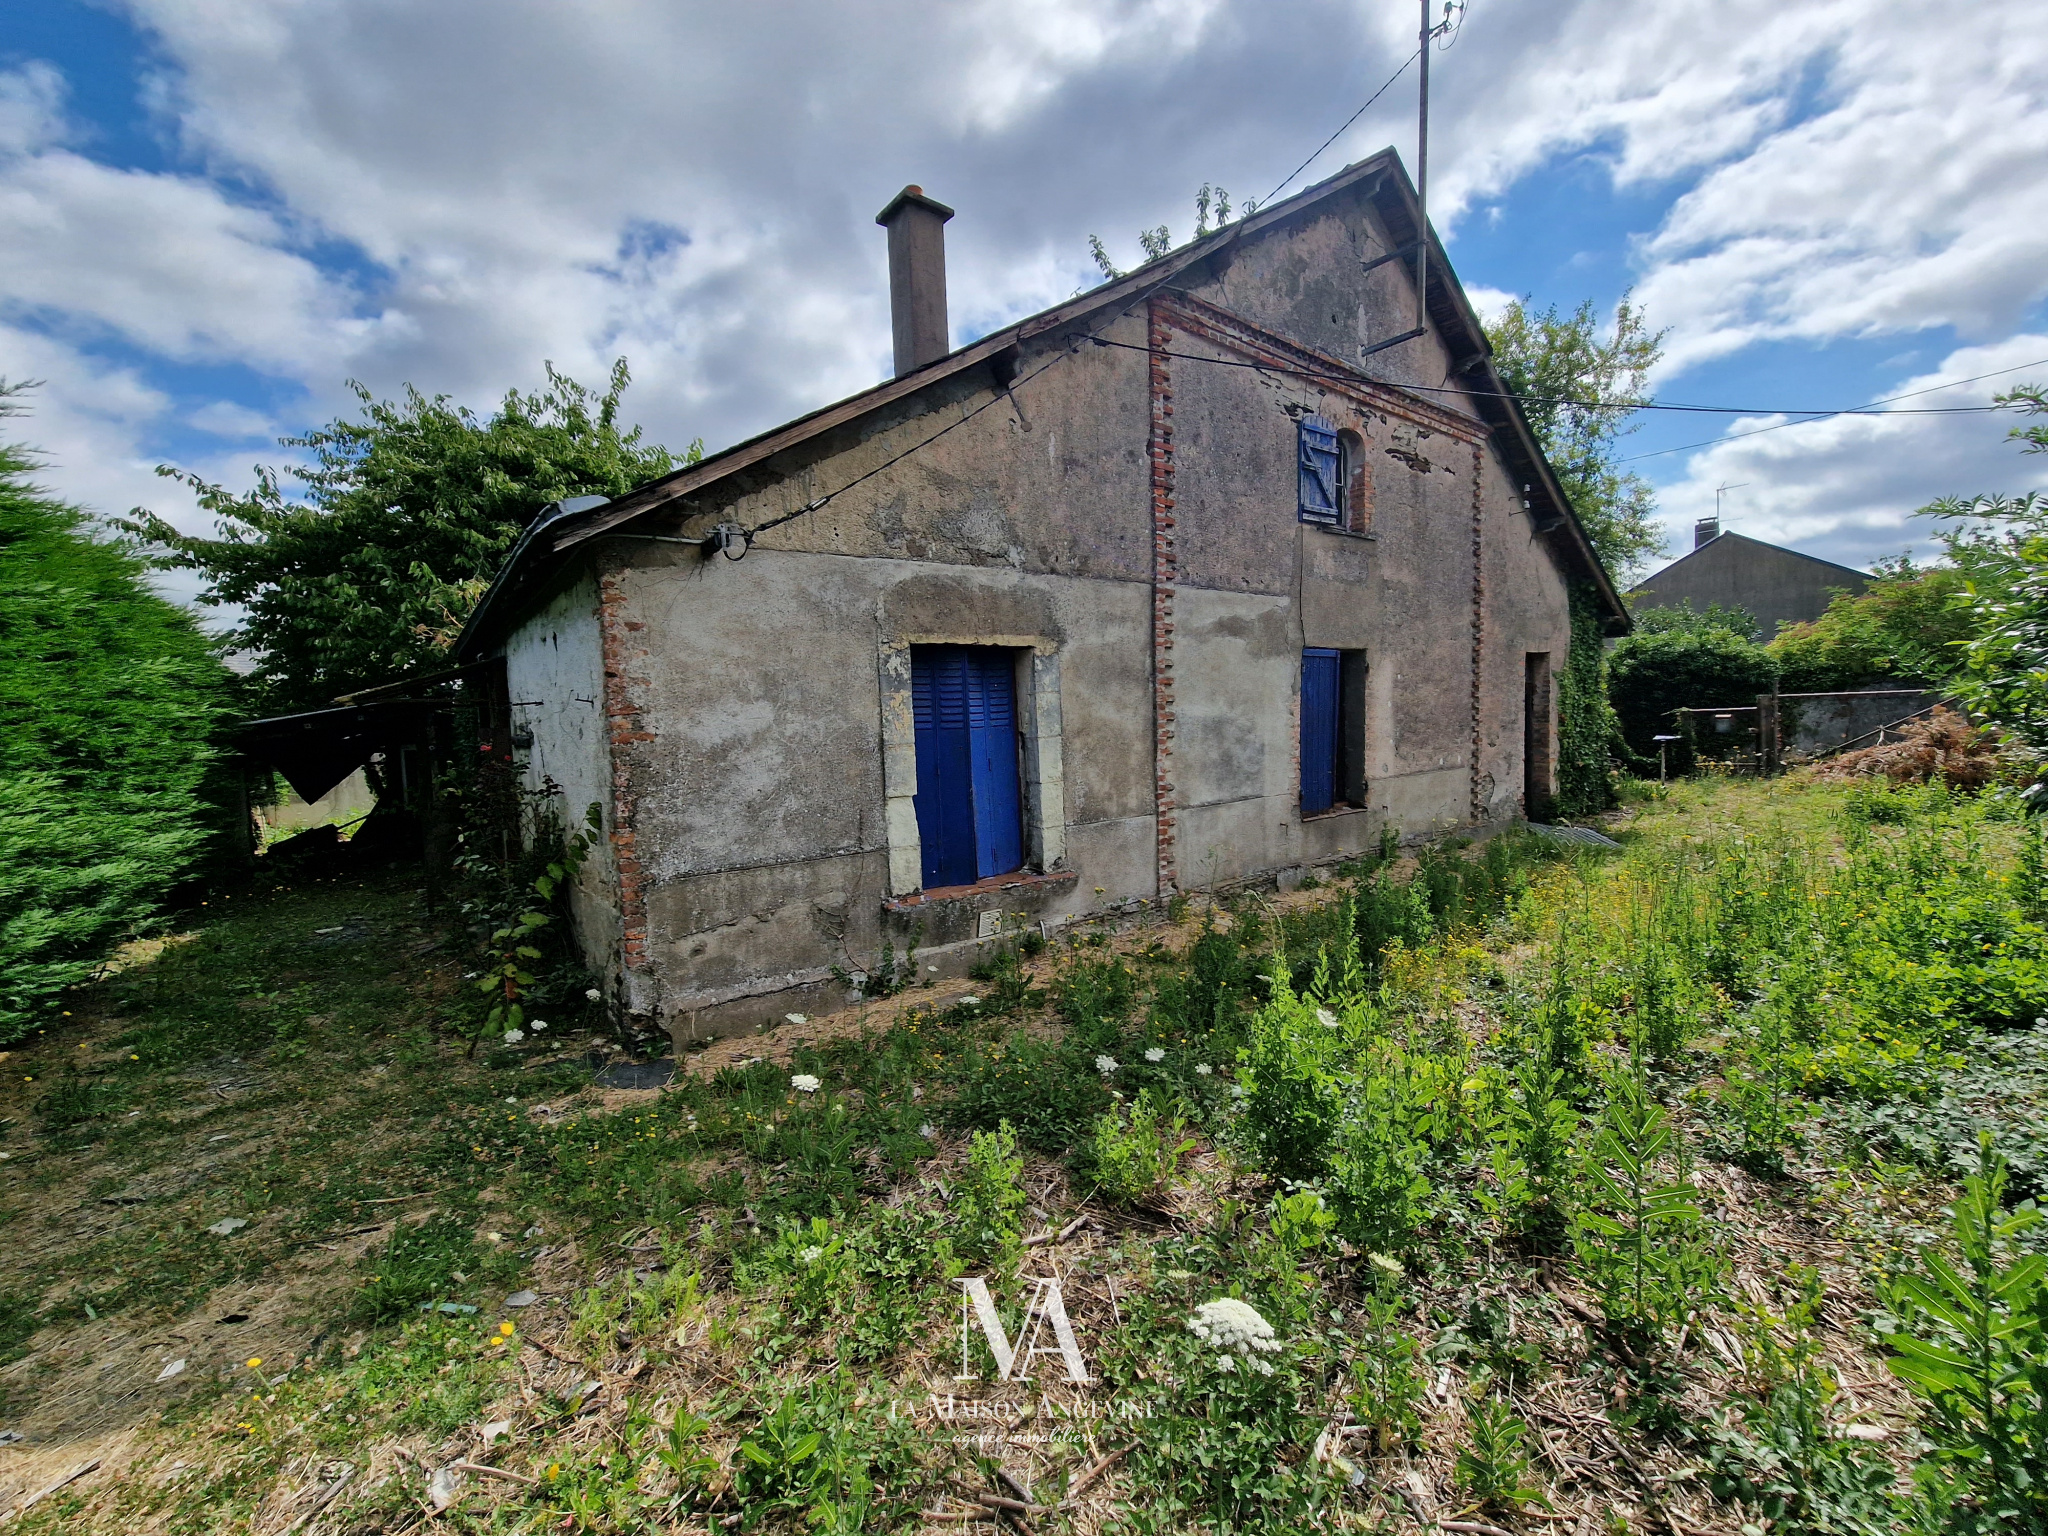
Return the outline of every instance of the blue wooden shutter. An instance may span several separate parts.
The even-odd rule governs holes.
[[[1331,423],[1317,415],[1302,417],[1298,425],[1298,513],[1300,521],[1333,526],[1340,522],[1339,480],[1340,454],[1336,430]]]
[[[1024,862],[1013,663],[1010,652],[989,647],[919,646],[912,648],[912,697],[917,776],[915,807],[921,843],[923,884],[927,889],[963,885],[1020,868]]]
[[[1023,863],[1017,728],[1014,699],[1014,663],[1009,653],[995,648],[978,648],[971,653],[973,683],[969,697],[969,727],[974,811],[977,879],[1012,872]]]
[[[913,647],[912,683],[917,779],[915,806],[921,842],[923,884],[928,888],[972,883],[976,878],[968,719],[969,673],[966,652],[960,647]]]
[[[1302,662],[1300,745],[1301,809],[1304,815],[1330,810],[1336,799],[1339,705],[1340,653],[1333,649],[1305,649]]]

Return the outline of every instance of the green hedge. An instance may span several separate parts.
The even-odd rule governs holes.
[[[228,673],[190,614],[150,590],[142,563],[127,546],[95,537],[84,514],[49,497],[32,483],[33,460],[20,448],[0,443],[0,1045],[21,1037],[52,1015],[60,990],[84,978],[114,945],[141,928],[169,890],[194,867],[221,818],[204,793],[216,756],[211,742],[223,716]]]

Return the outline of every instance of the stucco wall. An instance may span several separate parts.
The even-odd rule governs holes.
[[[537,790],[549,780],[562,791],[551,803],[567,831],[584,827],[587,808],[596,803],[609,829],[611,768],[603,710],[604,672],[596,584],[587,573],[532,615],[507,641],[505,655],[515,733],[531,733],[531,746],[515,750],[527,788]],[[608,837],[602,835],[592,847],[569,899],[584,961],[609,989],[615,984],[618,966],[619,921],[616,870]]]

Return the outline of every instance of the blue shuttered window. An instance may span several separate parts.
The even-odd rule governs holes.
[[[991,647],[913,646],[911,660],[917,782],[915,805],[922,851],[922,879],[926,889],[967,884],[1022,867],[1023,845],[1013,658],[1009,651]]]
[[[1330,810],[1336,803],[1339,777],[1341,653],[1334,649],[1306,649],[1302,661],[1300,739],[1301,807],[1304,816]]]
[[[1319,416],[1308,415],[1298,422],[1298,516],[1304,522],[1334,526],[1341,522],[1340,480],[1341,458],[1337,433],[1333,425]]]

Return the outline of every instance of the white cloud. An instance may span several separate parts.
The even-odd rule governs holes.
[[[1490,327],[1520,296],[1505,290],[1481,284],[1465,284],[1465,293],[1482,323]]]
[[[192,426],[213,436],[229,439],[274,438],[280,435],[272,419],[266,414],[229,401],[218,400],[209,403],[190,413],[186,419]]]
[[[624,353],[637,378],[628,409],[660,441],[725,443],[875,381],[889,358],[884,244],[871,215],[909,180],[960,208],[948,239],[956,331],[978,331],[1061,298],[1088,277],[1087,233],[1133,259],[1132,230],[1164,221],[1186,236],[1189,192],[1205,179],[1260,196],[1412,50],[1410,12],[1361,0],[1069,0],[678,6],[667,0],[436,0],[127,0],[161,62],[145,96],[184,158],[172,171],[142,172],[94,162],[64,123],[62,80],[41,64],[0,73],[0,316],[59,353],[39,424],[65,433],[58,478],[75,496],[118,510],[136,498],[127,469],[175,422],[233,440],[272,429],[244,404],[183,399],[132,416],[60,393],[141,388],[153,362],[236,363],[305,389],[302,426],[349,405],[340,383],[352,374],[386,395],[408,380],[476,405],[538,380],[543,357],[590,382]],[[1621,188],[1684,193],[1635,250],[1652,322],[1672,326],[1673,368],[1769,338],[1811,342],[1954,325],[1973,341],[2009,332],[2048,289],[2048,119],[2040,98],[2048,35],[2017,9],[1955,20],[1931,0],[1641,0],[1623,19],[1603,0],[1484,0],[1434,73],[1433,208],[1443,225],[1569,154],[1596,154]],[[1933,473],[1921,439],[1881,433],[1841,449],[1801,427],[1756,440],[1784,486],[1767,515],[1826,542],[1884,514],[1881,489]],[[1314,166],[1311,178],[1412,131],[1412,73]],[[1752,476],[1703,459],[1666,501],[1682,522],[1698,504],[1693,484]],[[112,337],[147,360],[126,371],[87,356]],[[1507,295],[1480,282],[1468,291],[1490,313]]]
[[[1914,394],[1883,414],[1775,426],[1785,418],[1753,418],[1731,424],[1729,432],[1759,435],[1718,444],[1688,459],[1684,479],[1661,490],[1661,502],[1676,553],[1689,548],[1691,523],[1715,511],[1715,486],[1736,486],[1723,497],[1723,528],[1856,566],[1909,547],[1927,551],[1933,526],[1912,513],[1942,496],[2048,488],[2048,458],[2021,454],[2005,437],[2015,418],[2005,413],[1948,416],[1906,414],[1913,408],[1981,405],[2028,373],[2009,373],[1929,394],[1919,391],[2048,358],[2048,334],[2020,334],[1990,345],[1957,349],[1930,372],[1901,380],[1885,396]]]

